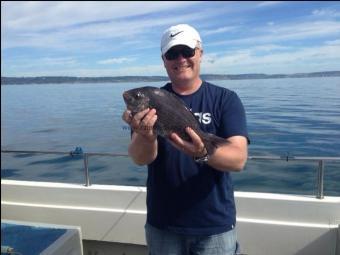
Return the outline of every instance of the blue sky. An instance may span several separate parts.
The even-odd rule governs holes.
[[[201,73],[227,74],[260,73],[272,74],[277,73],[292,73],[340,70],[340,2],[324,1],[287,2],[283,1],[247,2],[212,2],[208,1],[162,2],[141,1],[137,2],[89,2],[35,1],[13,2],[1,1],[1,76],[109,76],[132,75],[166,75],[160,56],[160,39],[164,30],[172,25],[183,23],[191,24],[200,32],[203,42],[204,52]]]

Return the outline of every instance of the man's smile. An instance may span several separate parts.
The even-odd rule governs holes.
[[[189,68],[191,68],[191,65],[187,64],[188,65],[178,65],[174,67],[174,70],[179,71],[183,71]]]

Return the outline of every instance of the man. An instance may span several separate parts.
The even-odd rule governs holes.
[[[182,140],[176,133],[172,133],[169,140],[155,135],[152,128],[157,120],[157,113],[155,109],[147,109],[132,116],[128,110],[124,111],[123,118],[131,127],[133,131],[128,151],[134,162],[140,165],[148,165],[147,194],[147,222],[145,227],[147,244],[151,255],[162,255],[209,254],[220,255],[235,254],[237,245],[235,228],[236,220],[236,213],[230,171],[240,171],[246,163],[248,138],[244,108],[238,96],[233,91],[213,85],[200,79],[200,66],[203,52],[202,41],[198,32],[190,26],[185,24],[181,24],[165,30],[161,42],[161,48],[162,58],[171,83],[166,84],[163,88],[175,94],[183,100],[187,106],[197,117],[203,131],[215,134],[226,139],[228,143],[217,148],[212,155],[208,155],[203,143],[199,136],[188,126],[186,131],[193,141],[189,142]]]

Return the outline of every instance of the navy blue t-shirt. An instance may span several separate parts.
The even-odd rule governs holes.
[[[196,163],[193,158],[174,148],[165,138],[158,136],[158,153],[156,158],[148,167],[147,190],[147,222],[155,227],[172,231],[178,233],[190,235],[209,235],[221,233],[232,229],[236,222],[236,214],[231,176],[228,172],[223,172],[215,169],[206,164]],[[197,118],[203,131],[225,138],[238,135],[248,137],[244,107],[236,93],[228,89],[216,86],[204,81],[198,91],[190,95],[182,96],[175,93],[172,88],[170,83],[162,87],[180,97]]]

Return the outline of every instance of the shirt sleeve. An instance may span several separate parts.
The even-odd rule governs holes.
[[[234,136],[243,136],[247,138],[248,142],[250,142],[247,129],[246,116],[245,110],[243,105],[240,99],[236,93],[233,92],[227,95],[222,106],[221,123],[219,130],[219,136],[226,138]]]

